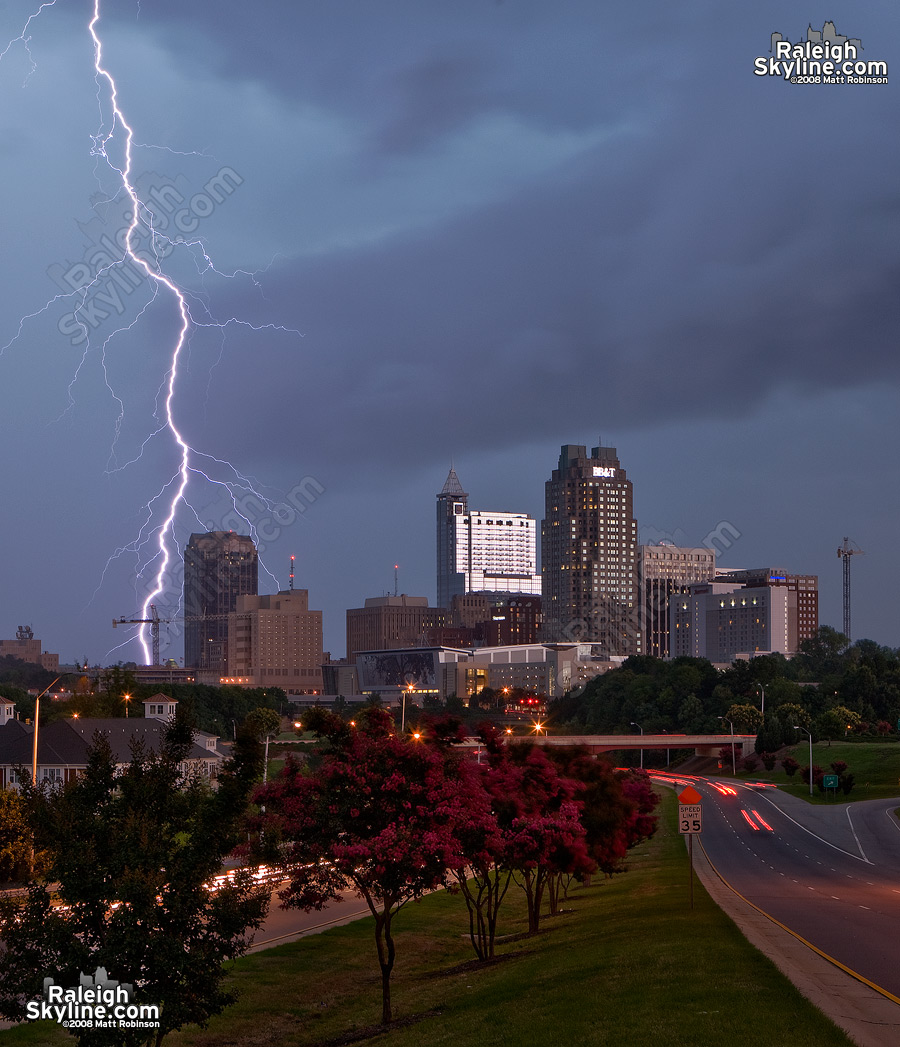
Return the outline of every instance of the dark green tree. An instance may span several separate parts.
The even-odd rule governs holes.
[[[0,884],[27,877],[32,851],[31,833],[26,817],[23,801],[15,791],[7,789],[0,789]]]
[[[782,746],[783,728],[780,718],[774,714],[767,713],[757,735],[755,746],[756,754],[772,754]]]
[[[202,1025],[233,1001],[234,994],[221,988],[227,962],[244,952],[249,943],[248,930],[259,927],[268,905],[268,891],[254,886],[245,872],[218,889],[212,881],[237,843],[250,792],[260,767],[260,747],[253,737],[240,732],[232,759],[222,770],[216,792],[200,777],[185,777],[182,766],[192,743],[191,725],[180,715],[166,731],[159,753],[135,745],[129,765],[118,768],[106,738],[96,734],[85,773],[58,789],[22,787],[37,845],[48,853],[46,880],[30,882],[25,906],[5,910],[2,927],[5,950],[0,959],[0,1013],[9,1018],[22,1018],[25,1000],[40,998],[44,977],[52,976],[57,985],[77,986],[79,975],[105,967],[110,977],[134,985],[134,1002],[160,1005],[160,1028],[149,1038],[146,1030],[71,1030],[80,1043],[124,1047],[149,1042],[159,1045],[166,1033],[189,1023]],[[52,907],[48,884],[55,882],[62,906]]]
[[[281,718],[276,710],[265,707],[257,707],[247,714],[244,720],[244,728],[250,732],[257,739],[264,738],[268,735],[273,736],[278,733],[281,723]]]

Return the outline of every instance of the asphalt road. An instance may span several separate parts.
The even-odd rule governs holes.
[[[702,846],[719,873],[745,898],[838,961],[900,998],[900,964],[896,961],[900,936],[900,824],[891,812],[900,805],[900,799],[812,807],[799,799],[773,789],[753,789],[728,780],[692,780],[703,798]]]
[[[367,904],[351,891],[345,892],[342,901],[333,903],[321,912],[305,912],[295,909],[285,910],[281,908],[276,889],[272,895],[269,912],[266,920],[255,936],[249,952],[255,952],[291,941],[370,914]]]

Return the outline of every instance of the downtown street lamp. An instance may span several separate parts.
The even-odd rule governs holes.
[[[799,725],[794,725],[794,730],[802,730],[809,735],[809,766],[808,770],[809,784],[809,789],[810,797],[813,797],[813,768],[812,745],[812,740],[811,731]]]
[[[733,774],[736,778],[735,746],[734,748],[734,728],[733,721],[723,716],[718,717],[718,719],[729,723],[731,731],[731,751]]]
[[[413,682],[409,682],[402,693],[401,733],[401,736],[405,731],[405,725],[406,705],[407,695],[411,695],[414,693],[415,687]]]
[[[642,744],[640,751],[640,767],[643,771],[643,759],[644,753],[643,746]],[[641,733],[642,738],[644,734],[643,728],[635,722],[631,722],[630,725],[638,728]]]

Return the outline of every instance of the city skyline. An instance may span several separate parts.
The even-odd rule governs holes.
[[[730,547],[718,555],[722,567],[775,566],[820,577],[820,621],[841,627],[841,564],[835,552],[846,535],[867,554],[853,560],[853,635],[900,646],[895,529],[900,513],[898,369],[900,242],[893,184],[898,144],[883,132],[895,107],[895,86],[803,86],[752,74],[774,33],[798,40],[823,14],[798,17],[767,0],[747,9],[673,11],[663,5],[607,11],[585,1],[386,5],[346,18],[339,6],[221,3],[215,15],[167,1],[102,6],[105,53],[136,134],[135,179],[163,227],[206,244],[217,277],[198,250],[170,258],[171,271],[226,328],[194,327],[174,401],[177,420],[219,483],[191,474],[191,505],[176,520],[174,541],[181,550],[191,533],[256,526],[261,538],[260,593],[286,588],[290,554],[296,554],[296,583],[324,613],[326,650],[342,653],[344,610],[392,589],[396,562],[402,591],[434,600],[434,498],[452,462],[475,503],[543,517],[543,484],[562,443],[617,445],[633,482],[640,541],[699,546],[725,524]],[[5,294],[0,319],[3,473],[0,532],[14,553],[0,565],[0,637],[26,622],[61,660],[140,660],[140,650],[109,629],[111,618],[138,617],[150,588],[135,566],[148,560],[147,508],[178,466],[171,441],[150,437],[159,424],[174,308],[160,300],[126,333],[149,297],[124,270],[91,303],[92,340],[87,353],[66,301],[43,307],[99,265],[122,229],[124,202],[103,203],[109,186],[96,157],[97,92],[84,10],[58,5],[36,9],[15,0],[0,19],[0,48],[24,35],[0,60],[7,211],[0,265]],[[891,60],[900,12],[883,2],[826,11],[840,34],[866,42],[866,57]],[[265,497],[241,490],[239,515],[225,496],[226,459]],[[175,565],[159,613],[174,616],[182,583]]]
[[[244,560],[248,552],[252,554],[255,548],[249,537],[235,532],[215,532],[202,535],[194,534],[184,551],[184,561],[197,558],[197,553],[193,551],[199,545],[207,549],[204,559],[209,561],[209,567],[203,570],[212,570],[214,576],[208,584],[194,584],[197,594],[186,595],[183,602],[185,609],[203,614],[212,613],[213,607],[200,607],[197,601],[202,596],[208,603],[212,598],[218,609],[220,604],[224,607],[223,599],[228,602],[232,599],[218,592],[218,585],[215,580],[221,573],[222,568],[217,562],[217,553],[227,547],[234,552],[240,549],[241,555],[236,559]],[[674,540],[683,535],[679,532],[669,535],[664,535],[651,528],[638,529],[637,533],[646,535],[646,541],[642,538],[638,541],[635,551],[635,558],[638,563],[655,548],[661,549],[669,548],[679,552],[699,553],[706,550],[710,553],[714,565],[720,548],[726,552],[739,543],[742,536],[738,529],[729,521],[721,521],[705,536],[704,544],[698,547],[685,549],[677,546]],[[601,461],[596,456],[601,454],[604,465],[602,469],[605,483],[613,483],[621,472],[624,476],[615,448],[601,447],[593,447],[586,465],[579,470],[586,477],[593,474],[590,462]],[[176,619],[168,625],[170,636],[166,636],[167,625],[165,618],[161,618],[163,624],[161,628],[163,659],[173,657],[183,663],[184,659],[179,657],[174,647],[182,628],[188,632],[193,628],[196,632],[200,627],[196,624]],[[397,594],[401,592],[404,600],[408,597],[428,608],[435,609],[441,606],[433,597],[434,593],[407,593],[399,584],[399,564],[394,564],[393,579]],[[592,620],[589,612],[586,617],[571,617],[573,611],[568,616],[575,625],[574,634],[557,637],[567,640],[590,639],[601,644],[605,641],[596,635],[589,638],[587,628]],[[459,497],[467,498],[460,485],[455,470],[451,467],[450,476],[438,498],[439,510],[437,519],[441,519],[442,494],[449,494],[451,498],[455,497],[455,487],[459,485]],[[276,596],[288,595],[288,588],[293,589],[294,577],[293,573],[287,573],[285,586],[268,594],[260,594],[260,599],[264,601]],[[561,465],[566,455],[580,455],[588,449],[584,446],[562,445],[559,463]],[[382,592],[360,597],[360,604],[365,600],[374,604],[390,598],[391,589],[385,588]],[[634,610],[634,621],[642,621],[645,609],[643,605],[644,595],[642,590],[636,590],[637,605]],[[718,575],[727,572],[748,573],[746,566],[724,565],[720,562],[718,566]],[[334,658],[341,658],[346,652],[339,641],[329,649],[327,641],[322,646]],[[208,632],[214,630],[223,637],[228,633],[223,622],[214,621],[212,625],[207,624],[204,628]],[[652,655],[650,640],[645,628],[642,634],[642,647],[648,645],[647,653]],[[340,619],[342,629],[346,619],[348,608],[341,608],[335,613]],[[326,630],[320,625],[321,632],[333,638],[338,630],[332,626]],[[840,626],[837,622],[830,622],[819,618],[819,625],[830,625],[839,630]],[[46,651],[50,645],[39,636],[32,644],[41,644]],[[642,577],[640,570],[634,570],[634,584],[638,586]],[[749,569],[749,573],[765,573],[766,569],[757,566]],[[632,504],[632,485],[629,479],[628,483],[628,503]],[[549,500],[549,488],[555,485],[551,482],[544,485],[548,490],[545,494],[545,500]],[[549,642],[554,638],[548,633],[541,638],[542,642]],[[497,511],[494,515],[505,517],[516,515]],[[707,576],[698,565],[696,577]],[[305,602],[308,598],[305,591],[298,586]],[[256,574],[256,558],[252,563],[254,578]],[[872,639],[857,634],[852,639]],[[288,572],[293,571],[295,566],[293,562],[288,565]],[[440,545],[441,529],[439,525],[437,538]],[[448,491],[447,485],[452,480],[453,490]],[[172,648],[167,655],[165,652],[167,643]],[[791,570],[779,563],[781,570]],[[322,622],[322,612],[315,612]],[[623,485],[618,484],[615,491],[621,497],[618,487]],[[226,565],[226,573],[233,568]],[[554,476],[558,475],[559,470],[554,470]],[[632,519],[631,515],[627,515],[628,521]],[[578,490],[583,495],[580,484]],[[199,567],[193,573],[198,574]],[[628,534],[632,533],[629,525]],[[132,642],[137,647],[136,639]],[[234,557],[230,556],[229,564]],[[773,562],[778,562],[777,556]],[[574,457],[571,464],[575,464]],[[543,524],[544,520],[537,521]]]

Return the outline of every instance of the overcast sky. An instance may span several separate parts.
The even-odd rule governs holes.
[[[326,649],[344,655],[344,610],[392,589],[398,561],[401,591],[435,598],[434,503],[452,460],[474,508],[543,514],[544,487],[563,443],[614,445],[629,475],[642,539],[698,544],[724,521],[740,536],[719,563],[819,574],[821,622],[841,627],[841,567],[835,551],[846,535],[866,552],[853,560],[853,635],[900,646],[898,430],[900,10],[889,0],[835,0],[805,8],[775,2],[608,5],[591,0],[335,0],[329,2],[121,0],[100,3],[103,57],[134,135],[133,180],[166,236],[192,241],[166,254],[164,269],[188,294],[194,323],[181,356],[172,410],[214,484],[194,473],[175,527],[180,551],[191,531],[239,527],[223,482],[241,474],[281,511],[241,498],[242,513],[265,534],[261,592],[287,586],[289,555],[297,554],[296,583],[325,614]],[[139,658],[110,619],[139,612],[153,575],[148,506],[178,468],[177,446],[160,421],[178,318],[174,297],[113,269],[73,297],[129,220],[116,178],[94,144],[111,130],[108,88],[94,82],[89,2],[60,0],[24,27],[40,3],[11,0],[0,16],[0,150],[5,201],[0,249],[0,366],[2,462],[0,638],[24,623],[65,661]],[[752,72],[775,30],[795,42],[828,19],[895,75],[888,85],[798,85]],[[158,605],[175,616],[181,579],[175,571]],[[162,655],[181,657],[180,628],[170,627]],[[106,148],[115,161],[124,141],[120,126]],[[82,297],[88,340],[71,317]]]

